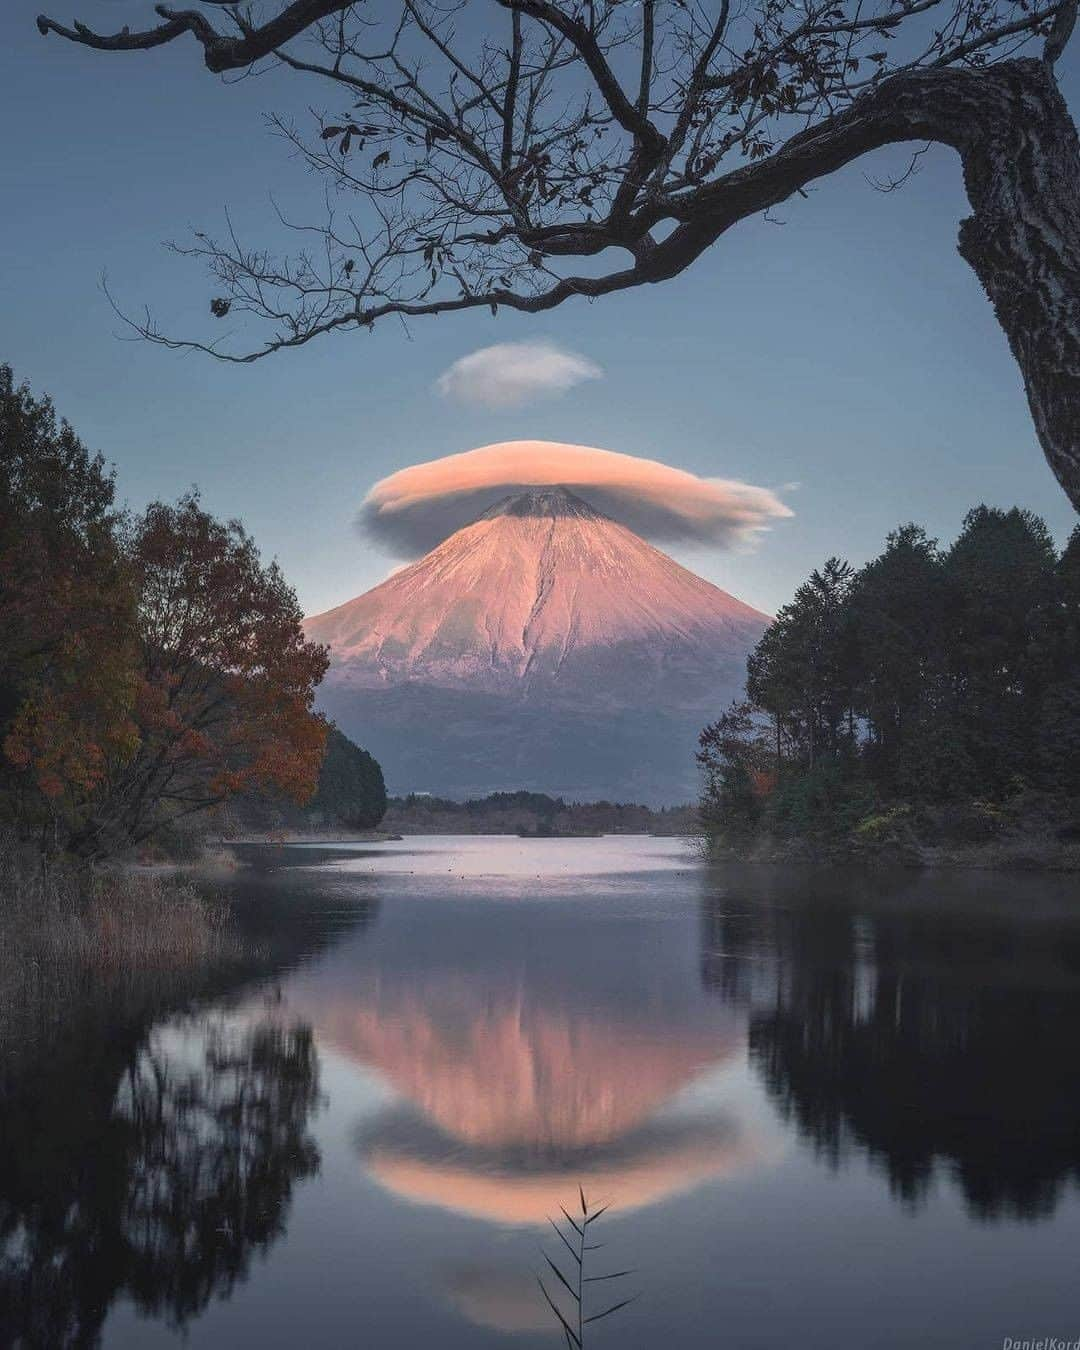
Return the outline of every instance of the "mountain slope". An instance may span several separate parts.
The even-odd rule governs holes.
[[[741,685],[746,657],[769,619],[691,572],[564,488],[528,491],[509,498],[365,595],[306,622],[307,636],[330,647],[333,664],[320,697],[348,734],[360,734],[385,765],[392,789],[470,792],[529,786],[581,795],[635,795],[658,801],[693,792],[693,734]],[[434,708],[441,709],[438,726],[428,725]],[[384,746],[382,729],[398,744]]]

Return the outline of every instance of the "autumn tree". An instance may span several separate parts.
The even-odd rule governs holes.
[[[313,710],[314,691],[328,664],[325,650],[305,640],[297,600],[275,563],[266,566],[240,523],[216,521],[192,494],[173,506],[155,502],[138,518],[116,511],[114,479],[101,456],[90,453],[67,423],[58,420],[51,403],[16,385],[10,368],[0,366],[0,820],[47,847],[94,857],[140,841],[161,826],[255,789],[271,789],[303,802],[317,789],[327,726]]]
[[[204,511],[196,494],[172,506],[157,502],[128,527],[126,545],[137,587],[138,692],[134,712],[138,735],[133,753],[115,759],[71,845],[75,852],[94,854],[144,839],[156,829],[256,788],[274,789],[303,802],[315,791],[325,746],[327,724],[313,712],[314,690],[327,668],[326,649],[305,641],[299,604],[275,563],[264,565],[254,543],[237,521],[220,522]]]
[[[100,455],[91,454],[66,422],[59,421],[49,399],[36,399],[26,386],[16,386],[10,366],[0,366],[0,817],[12,819],[47,843],[61,841],[79,820],[89,798],[101,787],[108,763],[132,751],[136,732],[133,717],[136,688],[134,629],[135,590],[132,572],[118,537],[113,478]]]
[[[381,766],[371,754],[350,740],[332,722],[327,724],[326,742],[315,793],[309,800],[298,803],[296,797],[271,786],[247,791],[230,802],[226,817],[227,828],[233,832],[278,830],[284,828],[335,827],[358,831],[374,829],[387,813],[387,794]]]
[[[131,52],[188,41],[212,73],[249,72],[273,63],[308,86],[324,105],[309,128],[277,115],[276,125],[325,183],[330,218],[296,223],[304,246],[293,256],[202,233],[181,250],[206,261],[216,282],[212,315],[243,315],[255,330],[249,346],[234,349],[209,337],[185,339],[148,323],[138,325],[153,340],[246,362],[333,331],[367,329],[384,318],[501,306],[531,313],[674,277],[739,222],[806,191],[810,184],[886,145],[937,142],[957,152],[972,213],[960,226],[959,249],[988,294],[1023,376],[1035,427],[1047,459],[1072,502],[1080,507],[1080,145],[1054,73],[1074,28],[1077,0],[755,0],[745,5],[697,0],[389,0],[276,0],[261,7],[206,0],[183,9],[157,3],[154,23],[109,34],[40,16],[38,29],[105,52]]]

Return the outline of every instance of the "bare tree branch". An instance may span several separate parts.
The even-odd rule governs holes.
[[[113,51],[148,49],[191,34],[211,72],[246,70],[265,58],[321,88],[331,104],[307,130],[278,115],[270,121],[325,182],[326,216],[315,223],[276,222],[301,245],[295,254],[242,245],[230,227],[222,240],[203,234],[176,252],[202,260],[218,287],[210,311],[262,331],[238,349],[227,339],[178,338],[149,319],[126,321],[153,342],[246,363],[335,331],[370,327],[391,315],[411,318],[485,307],[540,314],[576,297],[593,298],[676,276],[739,221],[774,208],[821,178],[882,147],[920,142],[948,145],[959,154],[974,215],[961,230],[960,249],[987,289],[1022,370],[1043,448],[1072,498],[1080,504],[1080,148],[1052,72],[1074,29],[1078,0],[762,0],[626,4],[613,0],[369,0],[362,8],[342,0],[292,0],[261,24],[237,5],[208,0],[184,11],[157,4],[158,27],[108,36],[40,17],[38,28],[84,46]],[[1024,58],[1023,45],[1042,40],[1041,61]],[[235,24],[235,33],[220,32],[209,13]],[[509,32],[490,21],[509,10]]]

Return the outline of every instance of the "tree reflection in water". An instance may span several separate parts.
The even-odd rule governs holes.
[[[58,1056],[19,1091],[6,1095],[0,1135],[0,1323],[11,1344],[31,1350],[94,1346],[112,1301],[127,1295],[139,1309],[181,1327],[216,1297],[225,1297],[248,1272],[252,1258],[282,1235],[294,1184],[317,1173],[320,1157],[307,1127],[319,1100],[317,1057],[310,1029],[306,1025],[234,1024],[220,1018],[191,1020],[159,1036],[116,1033],[97,1040],[75,1031]]]
[[[893,1193],[912,1205],[924,1200],[936,1175],[948,1175],[958,1183],[973,1217],[984,1220],[1048,1218],[1069,1186],[1080,1183],[1080,1078],[1075,1053],[1080,1024],[1080,917],[1064,912],[1028,916],[987,904],[985,911],[942,903],[920,904],[916,884],[867,899],[869,882],[861,896],[773,894],[765,903],[729,896],[703,902],[703,981],[728,1001],[750,1007],[750,1058],[782,1112],[836,1168],[861,1151],[886,1170]]]

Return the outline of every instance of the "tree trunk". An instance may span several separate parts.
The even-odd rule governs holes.
[[[950,146],[960,154],[972,216],[960,225],[959,250],[986,290],[1022,374],[1039,442],[1052,469],[1076,509],[1080,512],[1080,144],[1075,126],[1056,83],[1052,65],[1039,59],[1014,59],[982,67],[923,67],[897,73],[826,121],[797,134],[770,158],[729,173],[691,198],[685,224],[664,243],[684,250],[664,275],[678,271],[736,222],[784,201],[813,182],[886,145],[931,141]]]
[[[971,111],[972,125],[953,141],[962,157],[966,190],[974,214],[960,226],[959,252],[974,270],[991,301],[1021,371],[1037,434],[1053,472],[1076,508],[1080,511],[1080,145],[1075,127],[1048,64],[1022,59],[991,68],[977,76],[985,95]]]

